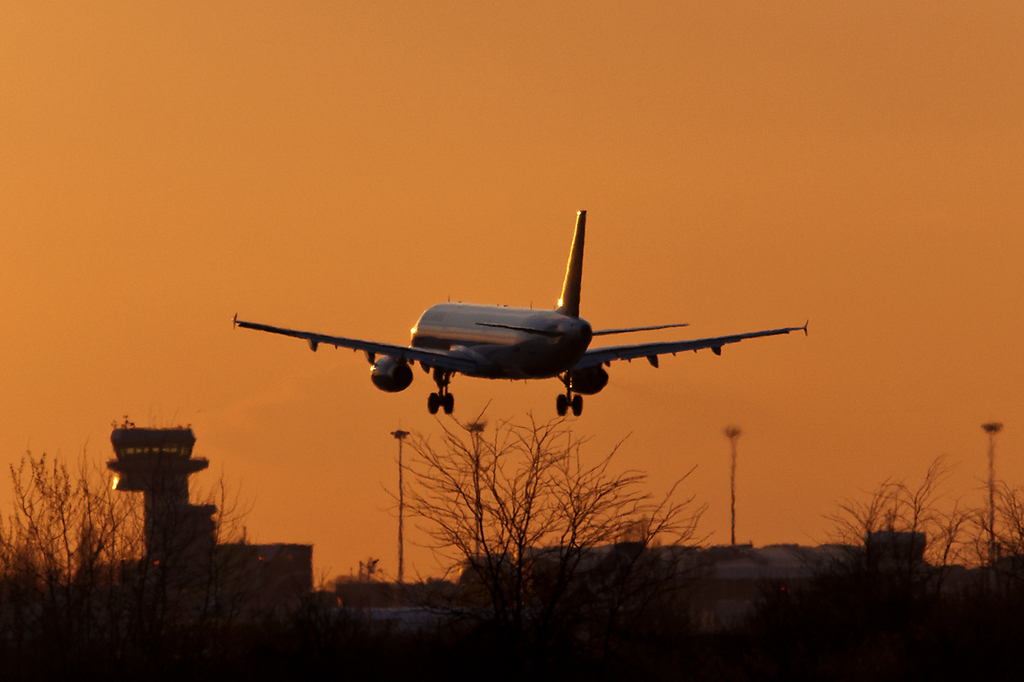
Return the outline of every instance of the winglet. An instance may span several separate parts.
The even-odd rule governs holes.
[[[585,232],[586,210],[578,211],[576,225],[561,295],[559,299],[557,311],[565,315],[573,317],[579,317],[579,313],[583,258]]]

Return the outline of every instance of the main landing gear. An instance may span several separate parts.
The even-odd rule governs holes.
[[[438,392],[429,394],[427,404],[429,414],[436,414],[443,406],[444,413],[448,415],[452,414],[454,407],[454,396],[448,392],[448,387],[453,373],[444,371],[439,368],[434,368],[433,373],[433,377],[438,387]]]
[[[562,417],[566,415],[569,408],[571,407],[573,415],[577,417],[581,415],[583,407],[583,400],[582,395],[578,394],[572,395],[568,373],[559,377],[563,382],[566,388],[566,393],[558,395],[556,401],[556,408],[558,416]]]

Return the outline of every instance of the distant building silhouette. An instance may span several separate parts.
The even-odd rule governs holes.
[[[253,545],[242,543],[218,544],[216,551],[217,565],[225,577],[223,588],[228,592],[245,599],[247,609],[253,612],[260,612],[269,609],[294,606],[305,596],[312,592],[312,545],[292,544],[271,544]]]

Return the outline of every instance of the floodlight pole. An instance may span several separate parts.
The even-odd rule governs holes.
[[[994,489],[995,485],[994,466],[994,451],[995,437],[1002,429],[1002,424],[997,422],[991,422],[982,425],[983,430],[988,434],[989,440],[988,460],[989,464],[989,479],[988,483],[989,495],[989,531],[990,535],[989,558],[989,563],[994,568],[996,560],[996,542],[994,528],[995,517],[994,504]]]
[[[403,476],[402,451],[403,439],[410,433],[400,429],[390,433],[398,440],[399,446],[398,462],[399,478],[398,488],[399,496],[398,546],[398,571],[397,580],[399,584],[404,583],[404,553],[403,530],[404,497]]]
[[[736,441],[742,432],[740,428],[736,426],[728,426],[723,431],[724,435],[730,440],[731,446],[731,461],[730,480],[731,502],[731,546],[736,547],[735,520],[736,513],[735,510],[735,483],[737,460],[737,456]]]
[[[474,531],[475,539],[475,561],[481,553],[483,532],[482,523],[482,505],[480,483],[480,437],[486,426],[486,422],[478,422],[467,423],[466,428],[471,434],[473,441],[475,504],[474,515],[475,527]]]

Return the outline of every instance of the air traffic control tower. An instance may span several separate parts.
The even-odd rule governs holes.
[[[144,494],[144,517],[146,546],[149,557],[156,561],[173,558],[181,566],[211,556],[215,543],[214,505],[192,505],[189,501],[188,477],[208,467],[209,463],[206,458],[192,458],[192,452],[196,438],[191,428],[172,428],[160,429],[138,428],[126,421],[124,425],[113,430],[110,438],[117,458],[107,462],[107,467],[117,475],[113,487],[119,491],[136,491]]]

